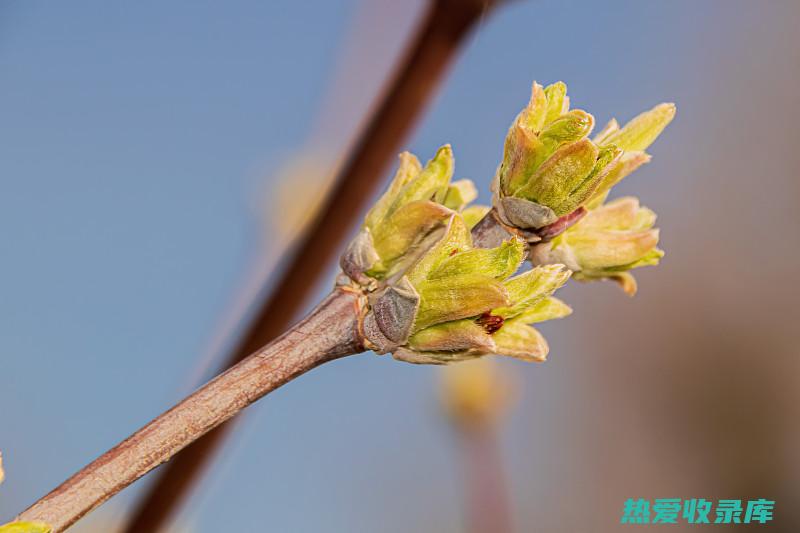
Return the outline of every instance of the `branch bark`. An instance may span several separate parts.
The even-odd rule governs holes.
[[[470,31],[481,18],[491,12],[503,0],[430,0],[429,8],[412,39],[405,55],[396,68],[377,107],[351,150],[330,194],[315,221],[295,248],[293,255],[274,284],[275,290],[259,307],[237,344],[217,371],[223,371],[280,334],[301,308],[314,285],[334,258],[364,204],[374,191],[380,177],[399,149],[400,145],[429,102],[450,64]],[[232,427],[232,423],[226,423],[203,437],[165,466],[138,503],[124,533],[155,532],[168,520]]]
[[[57,532],[63,531],[83,516],[188,445],[268,393],[310,370],[326,362],[363,351],[360,330],[362,308],[361,295],[349,290],[338,288],[303,320],[269,345],[254,353],[227,371],[213,379],[168,411],[159,416],[121,443],[81,470],[21,514],[18,520],[47,522]]]

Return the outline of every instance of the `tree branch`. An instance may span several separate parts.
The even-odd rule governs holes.
[[[168,411],[159,416],[121,443],[78,472],[19,516],[22,521],[42,521],[51,525],[54,533],[62,531],[99,505],[209,431],[268,393],[323,363],[363,351],[360,332],[362,308],[361,296],[347,289],[338,288],[304,319],[279,338],[212,380]]]
[[[275,292],[263,302],[244,331],[242,338],[219,368],[220,373],[280,334],[301,308],[315,282],[330,264],[356,218],[378,183],[378,179],[399,149],[401,143],[430,100],[465,38],[481,17],[491,12],[503,0],[430,0],[430,5],[403,58],[395,70],[378,105],[352,148],[331,192],[315,221],[308,229],[275,283]],[[129,533],[156,531],[167,521],[233,425],[224,424],[193,444],[166,466],[138,503],[124,532]]]

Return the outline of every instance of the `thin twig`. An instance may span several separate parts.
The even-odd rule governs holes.
[[[42,521],[50,524],[56,533],[64,530],[93,509],[209,431],[268,393],[317,366],[325,362],[364,351],[360,337],[361,296],[349,290],[337,289],[307,317],[271,344],[256,352],[203,386],[174,407],[156,418],[124,441],[85,467],[20,515],[19,519],[25,521]]]
[[[275,290],[254,315],[240,340],[218,371],[228,368],[281,333],[301,308],[315,284],[328,267],[366,201],[371,195],[384,171],[437,88],[444,73],[472,27],[501,0],[432,0],[429,9],[414,36],[404,58],[397,67],[378,106],[354,146],[314,224],[309,227],[279,279],[274,284]],[[170,518],[215,450],[221,443],[231,424],[224,424],[197,441],[162,469],[161,473],[140,500],[124,532],[128,533],[155,532]]]

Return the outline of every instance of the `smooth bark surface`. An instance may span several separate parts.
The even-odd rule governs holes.
[[[296,377],[325,362],[363,351],[360,335],[361,304],[359,295],[345,289],[337,289],[303,320],[273,342],[209,382],[171,409],[154,420],[80,471],[20,515],[19,520],[47,522],[57,532],[63,531],[84,515],[206,433],[260,398]]]

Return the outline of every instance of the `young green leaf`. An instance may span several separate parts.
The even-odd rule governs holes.
[[[406,184],[398,194],[389,211],[389,215],[411,202],[431,200],[442,203],[454,171],[454,160],[451,145],[443,145],[417,176]]]
[[[657,228],[643,231],[631,231],[605,230],[578,232],[568,235],[568,243],[578,258],[582,270],[600,270],[617,266],[629,265],[634,263],[654,249],[658,242],[659,234]]]
[[[478,192],[474,183],[470,180],[466,179],[456,181],[452,182],[448,188],[443,202],[445,206],[455,211],[460,211],[478,197]]]
[[[544,91],[547,97],[547,110],[545,122],[549,124],[560,116],[568,111],[568,100],[566,97],[567,88],[565,83],[559,81],[545,88]]]
[[[541,140],[550,152],[563,143],[572,142],[584,138],[591,130],[594,124],[593,116],[581,110],[574,110],[562,115],[546,126],[541,133]]]
[[[623,128],[608,136],[603,142],[616,144],[620,148],[626,151],[644,151],[650,146],[664,129],[674,118],[676,111],[675,105],[671,103],[662,103],[636,117],[626,124]]]
[[[477,316],[508,303],[508,292],[502,283],[488,276],[471,274],[457,276],[429,281],[424,281],[415,286],[420,296],[420,306],[414,328],[415,333],[429,326],[444,322]]]
[[[473,205],[461,211],[461,215],[467,228],[471,229],[487,215],[491,209],[491,207],[482,205]]]
[[[542,86],[534,81],[532,87],[532,92],[530,101],[527,107],[523,110],[517,121],[532,132],[537,132],[541,131],[545,124],[548,108],[548,101],[547,96]]]
[[[594,167],[598,154],[598,149],[589,139],[583,139],[573,143],[564,145],[542,164],[528,182],[516,195],[549,207],[562,204],[565,200],[586,178]]]
[[[517,320],[511,320],[506,323],[498,332],[494,334],[493,339],[497,347],[497,353],[509,356],[530,362],[542,362],[546,359],[549,349],[548,345],[545,339],[536,329]]]
[[[432,280],[467,274],[481,274],[499,280],[504,280],[513,274],[519,267],[523,260],[525,252],[525,244],[519,237],[512,240],[506,241],[496,248],[483,248],[469,250],[457,253],[447,258],[429,274],[428,279]]]
[[[407,275],[410,281],[413,285],[417,285],[426,279],[430,271],[432,270],[453,254],[465,250],[470,249],[472,242],[470,232],[461,216],[457,214],[452,214],[449,220],[443,236],[409,271]]]
[[[500,316],[506,319],[513,318],[530,308],[540,300],[549,296],[569,279],[571,272],[562,265],[558,264],[538,266],[524,273],[507,280],[504,284],[508,292],[510,305],[493,309],[492,314]]]
[[[422,168],[418,158],[409,152],[404,152],[399,155],[400,165],[389,187],[372,208],[367,215],[365,221],[365,225],[373,231],[389,212],[401,190],[412,180],[420,174]]]
[[[405,205],[394,212],[378,226],[373,234],[373,241],[374,247],[383,264],[387,265],[404,254],[421,240],[428,233],[438,226],[442,224],[452,215],[452,211],[442,205],[429,201],[415,201]]]
[[[550,296],[542,299],[516,317],[513,321],[518,321],[527,324],[532,324],[566,317],[572,313],[572,308],[558,298]]]
[[[411,336],[408,341],[408,346],[417,351],[444,351],[479,350],[489,353],[495,349],[495,344],[490,335],[472,319],[464,319],[455,321],[442,323],[425,328]]]

